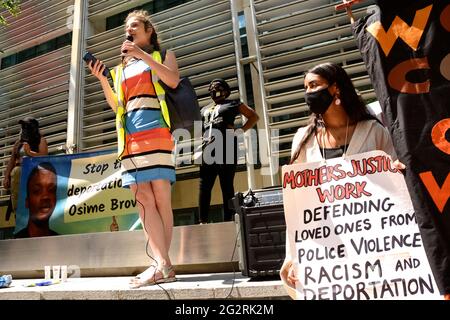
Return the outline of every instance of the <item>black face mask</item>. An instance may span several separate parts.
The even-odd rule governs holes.
[[[210,93],[211,98],[216,102],[219,101],[224,100],[226,95],[223,91],[215,90],[211,90]]]
[[[215,103],[220,103],[224,101],[230,94],[228,91],[222,90],[212,89],[214,90],[210,90],[210,95],[212,99]]]
[[[306,93],[305,94],[305,99],[306,103],[309,107],[310,111],[316,114],[321,114],[321,115],[325,113],[331,104],[333,100],[333,96],[329,93],[328,88],[328,87],[314,92]]]

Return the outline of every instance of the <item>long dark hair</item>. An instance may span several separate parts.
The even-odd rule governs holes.
[[[326,80],[329,86],[335,84],[340,91],[340,98],[343,107],[350,120],[351,123],[355,123],[366,120],[378,120],[377,118],[371,115],[367,109],[365,104],[361,97],[357,93],[351,79],[343,68],[337,64],[331,63],[322,63],[308,70],[306,74],[312,73],[318,75]],[[312,113],[310,119],[307,131],[290,160],[290,165],[300,156],[301,149],[306,141],[316,129],[319,123],[319,115]]]
[[[155,27],[151,21],[150,14],[145,10],[134,10],[128,14],[125,20],[125,24],[127,23],[129,19],[134,18],[143,23],[146,31],[150,28],[154,29],[153,30],[152,33],[150,37],[150,45],[149,47],[141,48],[148,53],[152,53],[154,51],[161,51],[161,47],[158,38],[157,32]],[[125,65],[128,62],[131,57],[126,57],[124,60]]]
[[[21,130],[19,140],[15,143],[14,147],[13,152],[18,157],[19,150],[22,146],[25,141],[30,145],[30,149],[35,152],[39,152],[39,146],[41,139],[41,134],[39,128],[39,123],[35,118],[27,117],[19,121],[19,124],[21,124]]]

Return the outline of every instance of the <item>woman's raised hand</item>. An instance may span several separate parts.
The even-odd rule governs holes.
[[[30,145],[26,142],[23,143],[23,148],[26,154],[29,155],[30,155],[31,149]]]
[[[125,40],[122,45],[121,47],[121,51],[123,56],[130,56],[134,57],[138,59],[142,59],[145,54],[145,51],[143,50],[137,45],[133,42],[129,40]]]
[[[107,79],[103,74],[103,70],[104,70],[106,66],[99,60],[97,60],[93,66],[92,64],[92,60],[88,65],[88,66],[94,76],[100,80],[107,80]]]

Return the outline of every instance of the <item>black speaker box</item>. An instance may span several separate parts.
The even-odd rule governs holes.
[[[273,188],[269,189],[250,191],[245,195],[238,192],[232,201],[235,209],[239,216],[243,262],[243,267],[242,274],[251,278],[273,276],[279,275],[279,271],[284,260],[285,254],[286,227],[284,213],[281,188]]]

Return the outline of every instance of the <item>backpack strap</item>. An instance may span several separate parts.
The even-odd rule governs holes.
[[[151,69],[152,80],[160,106],[162,115],[165,122],[168,127],[171,128],[171,123],[168,108],[166,101],[166,94],[165,90],[161,84],[158,76],[155,71]],[[161,52],[155,50],[152,54],[152,58],[157,62],[162,63],[162,59]]]

